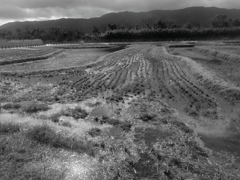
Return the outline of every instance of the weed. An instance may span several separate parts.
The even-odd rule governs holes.
[[[9,103],[5,104],[1,107],[6,110],[13,109],[20,109],[21,107],[21,105],[16,103],[17,104],[15,104]]]
[[[192,130],[192,129],[182,122],[175,120],[171,123],[176,126],[180,129],[186,133],[190,133],[191,134],[195,132]]]
[[[195,141],[191,140],[192,141],[187,141],[186,143],[189,147],[189,149],[191,149],[193,153],[193,157],[200,157],[198,156],[208,157],[209,155],[206,149],[202,147]]]
[[[96,103],[88,103],[88,106],[91,107],[95,107],[101,105],[101,102],[99,101],[94,102]]]
[[[93,137],[99,136],[101,134],[101,130],[98,128],[92,128],[88,133]]]
[[[106,116],[103,116],[101,122],[100,120],[101,124],[108,123],[106,124],[110,124],[114,126],[118,126],[118,125],[122,123],[119,121],[120,120],[110,118]]]
[[[156,119],[155,120],[156,116],[157,115],[142,114],[144,115],[142,115],[138,118],[145,122],[151,121],[155,121]]]
[[[63,173],[64,169],[61,172],[57,169],[53,169],[49,163],[47,162],[45,158],[52,158],[51,151],[49,148],[44,147],[37,143],[26,138],[25,139],[24,133],[20,133],[13,135],[1,136],[0,141],[0,179],[3,180],[37,179],[52,180],[56,180],[65,178]]]
[[[75,137],[69,137],[65,134],[58,132],[60,133],[55,132],[53,129],[46,125],[44,126],[38,126],[34,127],[28,131],[26,135],[27,137],[40,143],[43,144],[49,145],[55,148],[60,148],[72,150],[79,153],[86,153],[90,155],[93,155],[93,150],[91,147],[91,146],[90,142],[87,142]]]
[[[56,113],[58,114],[53,114],[50,118],[52,122],[57,123],[59,122],[59,119],[61,115],[60,113]]]
[[[83,109],[79,107],[78,107],[74,109],[70,109],[70,108],[62,112],[62,115],[65,116],[70,116],[74,118],[75,119],[83,119],[87,117],[88,115],[88,113]]]
[[[123,131],[127,132],[131,131],[132,124],[128,122],[124,122],[118,126],[123,129]]]
[[[72,124],[70,122],[66,121],[64,121],[64,123],[63,121],[61,125],[67,127],[72,127]]]
[[[70,122],[66,121],[65,121],[61,123],[62,126],[69,127],[70,127],[71,129],[72,125]]]
[[[31,104],[28,104],[23,107],[23,111],[27,113],[36,113],[40,111],[46,111],[50,109],[47,104],[33,103],[29,103]]]

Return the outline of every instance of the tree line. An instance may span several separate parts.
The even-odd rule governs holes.
[[[40,28],[31,28],[28,24],[21,29],[19,28],[14,32],[7,30],[0,30],[0,39],[21,39],[19,40],[28,39],[40,39],[46,42],[77,42],[81,40],[86,41],[125,41],[132,40],[130,41],[147,40],[169,40],[192,39],[200,40],[203,39],[211,39],[225,37],[229,38],[236,37],[240,37],[240,21],[236,19],[232,19],[223,14],[219,14],[214,17],[211,22],[211,27],[206,28],[206,27],[201,26],[201,24],[193,22],[188,22],[180,26],[175,20],[169,19],[157,20],[153,18],[143,19],[141,25],[137,25],[133,27],[118,26],[115,24],[109,23],[103,32],[99,27],[93,26],[91,33],[84,33],[79,29],[69,28],[53,27],[48,29]]]

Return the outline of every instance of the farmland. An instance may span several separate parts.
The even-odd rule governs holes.
[[[0,64],[5,65],[0,67],[1,71],[9,71],[13,72],[18,71],[34,71],[52,69],[57,69],[67,67],[82,66],[93,62],[105,54],[114,50],[114,48],[107,48],[99,50],[97,49],[82,49],[78,50],[74,49],[69,50],[65,49],[61,49],[52,47],[46,47],[42,48],[35,48],[23,50],[3,50],[2,57],[2,61]],[[11,54],[11,55],[6,58],[6,54]],[[37,62],[32,62],[38,60]],[[39,60],[44,60],[40,62]]]
[[[99,49],[86,48],[82,49],[77,46],[42,47],[26,49],[14,49],[2,50],[0,60],[11,64],[0,64],[1,81],[0,86],[1,109],[0,142],[4,142],[8,138],[10,142],[21,142],[19,148],[12,143],[2,146],[2,153],[0,157],[6,162],[10,152],[13,158],[0,170],[0,175],[6,179],[29,178],[27,177],[57,179],[114,179],[239,179],[240,156],[239,149],[240,86],[239,75],[238,46],[221,43],[196,42],[190,46],[186,46],[185,42],[171,46],[167,43],[135,43],[123,48],[103,47]],[[13,172],[15,160],[22,166],[11,177],[6,173],[2,173],[7,166]],[[27,62],[16,63],[16,59],[27,59],[49,55],[52,55],[39,61],[31,60]],[[39,164],[39,167],[27,169],[32,164]],[[23,159],[28,154],[30,160]],[[4,151],[7,147],[11,151]],[[34,148],[29,148],[35,144]]]

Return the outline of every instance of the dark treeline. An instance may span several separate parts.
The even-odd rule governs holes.
[[[95,26],[92,28],[92,32],[88,34],[84,34],[80,29],[53,27],[48,29],[40,28],[30,28],[30,26],[26,26],[21,29],[19,28],[14,32],[6,30],[0,30],[0,39],[5,39],[9,40],[18,39],[22,40],[27,39],[40,39],[46,43],[50,42],[54,43],[88,41],[148,41],[171,40],[202,40],[209,39],[232,38],[236,38],[240,37],[240,21],[236,19],[231,19],[224,15],[220,14],[215,16],[212,20],[212,27],[202,27],[199,23],[193,22],[187,22],[182,25],[178,25],[176,21],[171,19],[157,20],[153,18],[143,19],[141,25],[137,25],[133,27],[128,27],[118,26],[114,24],[109,23],[104,31],[100,28]]]
[[[17,39],[21,40],[28,39],[40,39],[44,41],[45,42],[58,42],[73,41],[77,41],[82,38],[84,37],[84,35],[81,30],[77,29],[67,29],[55,27],[53,27],[49,29],[38,28],[28,29],[21,30],[23,29],[18,29],[14,32],[4,30],[0,30],[0,38],[5,39],[11,40],[12,39]]]
[[[120,29],[107,31],[100,36],[103,41],[157,41],[161,40],[165,41],[174,40],[204,40],[213,39],[236,38],[240,38],[240,21],[236,19],[234,20],[229,18],[225,15],[220,14],[215,16],[212,20],[212,26],[207,28],[202,26],[198,23],[193,23],[187,22],[181,26],[177,25],[176,21],[169,19],[156,21],[156,20],[151,18],[142,20],[146,28],[139,29],[137,28],[128,30],[124,29],[124,30]]]
[[[188,29],[184,28],[164,29],[151,29],[129,30],[119,30],[109,31],[103,34],[101,34],[101,39],[104,41],[158,41],[163,40],[161,41],[182,40],[202,40],[225,39],[240,38],[240,27],[232,27],[230,28],[200,28]]]

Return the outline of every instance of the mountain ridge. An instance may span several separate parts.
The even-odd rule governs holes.
[[[229,18],[236,19],[240,18],[240,9],[229,9],[213,7],[202,7],[196,6],[198,7],[190,7],[182,9],[174,10],[155,10],[144,12],[130,12],[132,11],[114,12],[106,14],[99,17],[95,17],[87,19],[81,18],[63,18],[54,20],[36,21],[13,22],[7,23],[1,26],[0,25],[0,30],[3,29],[14,31],[19,28],[22,29],[26,28],[27,25],[29,29],[30,28],[48,28],[55,27],[70,28],[74,28],[81,29],[85,33],[91,33],[92,27],[94,26],[99,27],[103,32],[109,23],[115,24],[120,27],[123,26],[127,28],[132,28],[138,25],[143,26],[142,20],[145,19],[152,18],[156,20],[165,19],[171,19],[176,20],[178,25],[182,25],[188,22],[193,23],[198,23],[202,25],[207,27],[211,25],[211,19],[217,14],[226,14]]]

